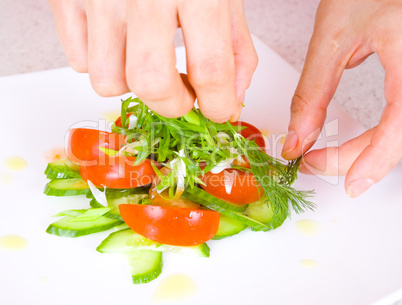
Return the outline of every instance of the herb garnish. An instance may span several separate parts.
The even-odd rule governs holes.
[[[268,202],[274,213],[274,218],[281,219],[290,215],[290,204],[296,213],[300,213],[308,209],[312,210],[316,205],[306,199],[311,196],[312,192],[295,190],[291,185],[297,177],[297,169],[301,158],[289,162],[285,165],[281,161],[266,154],[256,143],[245,138],[237,132],[243,127],[234,126],[229,123],[221,124],[213,122],[203,116],[199,109],[194,109],[188,114],[182,117],[173,119],[163,117],[152,111],[139,98],[129,98],[122,101],[121,114],[122,127],[112,126],[113,132],[121,133],[126,135],[129,143],[136,141],[135,149],[137,153],[136,165],[147,158],[151,158],[170,168],[170,173],[166,176],[160,176],[161,180],[157,187],[158,192],[168,189],[170,196],[180,195],[184,186],[192,188],[197,184],[203,184],[202,180],[199,178],[219,164],[244,156],[249,160],[251,170],[257,180],[262,186]],[[133,102],[136,105],[130,106]]]

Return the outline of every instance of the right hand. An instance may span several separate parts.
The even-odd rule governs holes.
[[[257,57],[245,19],[243,0],[112,0],[49,0],[55,17],[56,26],[62,44],[70,64],[76,71],[89,73],[92,86],[99,95],[104,96],[120,95],[131,90],[153,110],[167,117],[178,117],[184,115],[191,110],[196,96],[201,110],[206,117],[216,122],[235,121],[240,117],[245,91],[248,87],[257,64]],[[176,61],[173,39],[177,27],[182,27],[187,55],[188,78],[179,74],[175,67]]]
[[[334,94],[344,70],[359,65],[372,53],[376,52],[385,72],[385,99],[387,104],[383,111],[379,124],[361,135],[348,141],[340,146],[311,151],[304,155],[300,168],[300,172],[327,175],[346,175],[345,188],[348,196],[357,197],[386,176],[388,172],[398,164],[402,157],[402,2],[398,0],[381,1],[375,0],[322,0],[317,11],[315,25],[301,77],[292,102],[288,137],[285,142],[282,154],[286,159],[294,159],[302,155],[310,149],[316,140],[325,121],[327,108]]]

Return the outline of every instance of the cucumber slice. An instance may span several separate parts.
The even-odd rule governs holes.
[[[104,253],[124,253],[136,251],[141,250],[146,250],[163,251],[177,253],[187,255],[202,257],[209,257],[210,248],[205,243],[198,245],[185,247],[183,246],[175,246],[162,244],[148,239],[139,234],[136,233],[130,229],[125,229],[112,233],[97,247],[97,251]]]
[[[286,218],[286,215],[280,219],[279,218],[277,219],[273,217],[273,213],[272,209],[265,196],[260,199],[260,200],[253,203],[249,204],[247,208],[244,212],[245,215],[262,223],[272,227],[274,229],[282,225]]]
[[[81,221],[73,220],[76,218],[71,216],[67,216],[49,225],[46,231],[47,233],[64,237],[78,237],[98,232],[104,231],[119,225],[123,222],[118,220],[102,216],[94,220]]]
[[[243,214],[232,210],[227,208],[227,203],[221,200],[198,188],[187,188],[182,195],[182,197],[191,200],[200,204],[206,207],[221,213],[222,214],[235,219],[242,222],[256,231],[267,231],[274,228],[270,225],[266,225]]]
[[[163,263],[162,256],[162,252],[158,251],[147,251],[137,251],[129,253],[125,253],[128,260],[130,271],[132,278],[134,284],[148,283],[158,277],[162,271]]]
[[[70,178],[68,179],[55,179],[50,181],[45,187],[44,193],[49,196],[70,196],[86,194],[90,192],[89,186],[88,186],[87,182],[80,178]]]
[[[121,204],[138,204],[141,199],[148,197],[149,193],[149,186],[133,188],[129,189],[118,189],[106,188],[106,195],[108,206],[112,208],[112,210],[104,215],[107,217],[117,219],[122,221],[120,214],[119,207],[117,207]],[[92,199],[90,202],[90,206],[94,208],[99,208],[103,206],[93,198],[92,194],[88,194],[87,197]]]
[[[111,199],[116,199],[124,197],[131,195],[142,194],[149,194],[150,185],[146,185],[148,186],[142,186],[134,188],[124,189],[119,189],[107,188],[106,191],[106,196],[108,200]]]
[[[244,214],[262,223],[268,224],[268,223],[272,222],[273,212],[270,206],[266,202],[266,198],[265,196],[260,200],[250,204],[244,212]]]
[[[201,189],[196,187],[192,187],[194,188],[187,188],[183,194],[182,193],[182,197],[193,201],[200,204],[202,203],[197,200],[202,200],[203,202],[206,200],[212,200],[214,201],[213,205],[215,205],[230,211],[238,212],[242,212],[246,210],[247,206],[247,204],[235,204],[224,201],[213,196]]]
[[[148,197],[148,193],[144,194],[134,194],[119,198],[113,199],[109,199],[107,196],[108,207],[112,208],[105,216],[116,219],[122,220],[118,206],[121,204],[138,204],[141,199]],[[99,203],[93,198],[90,202],[90,206],[93,208],[97,208],[104,207]]]
[[[79,171],[79,165],[77,165],[72,162],[68,159],[61,159],[63,160],[59,160],[49,163],[45,171],[45,173],[48,179],[52,179],[73,178],[79,178],[81,177]]]
[[[240,221],[232,218],[222,214],[221,213],[218,231],[214,237],[212,239],[217,240],[237,234],[242,231],[247,227],[247,225]]]

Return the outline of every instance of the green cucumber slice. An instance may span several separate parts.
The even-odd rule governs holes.
[[[217,240],[237,234],[247,228],[246,224],[238,220],[232,218],[222,214],[221,213],[218,231],[216,234],[212,239]]]
[[[123,189],[119,189],[107,188],[106,191],[106,196],[108,200],[111,199],[116,199],[129,196],[132,195],[149,194],[150,185],[146,185],[148,186],[142,186],[134,188]]]
[[[80,178],[71,178],[67,179],[55,179],[50,181],[45,187],[44,193],[49,196],[70,196],[81,195],[86,194],[90,192],[89,186],[88,186],[87,182]]]
[[[134,285],[135,284],[147,283],[155,279],[159,276],[162,271],[163,263],[162,256],[162,252],[158,251],[145,251],[138,251],[127,253],[125,253],[129,264],[130,271]]]
[[[113,218],[115,219],[122,220],[118,206],[121,204],[139,204],[140,200],[149,196],[149,186],[144,187],[140,187],[128,189],[118,189],[106,188],[106,196],[109,208],[113,208],[109,212],[104,215],[107,217]],[[90,202],[90,206],[93,208],[99,208],[103,207],[90,193],[86,196],[93,199]]]
[[[48,179],[52,179],[73,178],[79,178],[81,177],[79,171],[79,165],[77,165],[72,162],[68,159],[61,159],[63,160],[59,160],[49,163],[45,171],[45,173]]]
[[[217,198],[211,195],[205,191],[197,187],[190,188],[189,186],[182,195],[182,197],[193,201],[197,203],[201,203],[196,200],[202,200],[202,201],[214,199],[214,205],[219,205],[220,207],[230,211],[238,212],[242,212],[246,210],[247,206],[247,204],[241,204],[243,205],[230,203]]]
[[[193,256],[204,257],[209,257],[210,250],[206,243],[198,245],[185,247],[183,246],[176,246],[161,244],[146,238],[130,229],[124,229],[119,231],[111,233],[107,238],[103,240],[101,244],[97,247],[97,251],[104,253],[124,253],[142,250],[164,251]]]
[[[49,225],[46,231],[47,233],[59,236],[66,237],[71,237],[71,238],[83,236],[98,232],[104,231],[119,225],[123,222],[118,220],[102,216],[94,220],[78,221],[72,216],[67,216]]]
[[[191,200],[200,204],[208,208],[216,211],[222,214],[235,219],[242,222],[246,225],[257,231],[267,231],[274,228],[270,225],[266,225],[243,214],[232,210],[227,208],[227,203],[213,196],[201,189],[197,188],[188,188],[183,192],[182,197]]]
[[[138,204],[141,199],[148,197],[148,193],[146,194],[134,194],[119,198],[113,199],[111,199],[107,198],[107,202],[109,207],[112,208],[105,216],[116,219],[122,220],[118,206],[121,204]],[[93,208],[99,208],[103,207],[102,205],[93,198],[90,202],[90,206]]]
[[[273,216],[273,212],[271,208],[269,202],[268,204],[267,199],[264,195],[260,200],[253,203],[249,204],[247,208],[244,212],[244,214],[253,219],[270,226],[274,229],[282,225],[286,218],[286,215],[280,219],[275,219]]]

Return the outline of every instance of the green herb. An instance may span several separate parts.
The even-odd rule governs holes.
[[[309,209],[313,209],[315,205],[306,199],[311,196],[312,192],[298,191],[291,187],[297,176],[297,170],[300,159],[283,164],[278,160],[268,155],[253,141],[248,140],[237,132],[245,127],[232,125],[228,122],[224,124],[215,123],[204,117],[200,110],[195,108],[183,117],[174,119],[170,118],[165,118],[152,111],[137,98],[122,101],[121,115],[122,127],[112,126],[113,132],[125,134],[129,142],[140,141],[141,145],[134,147],[138,151],[136,162],[138,164],[147,158],[151,158],[171,169],[170,173],[164,177],[156,168],[160,181],[157,187],[158,193],[168,189],[171,197],[183,192],[181,190],[183,179],[186,188],[192,188],[197,184],[203,183],[200,177],[225,160],[239,158],[243,155],[249,160],[252,172],[257,180],[261,185],[274,212],[274,217],[279,219],[290,215],[290,205],[297,214]],[[135,124],[130,124],[126,115],[130,113],[130,117],[135,118]]]

